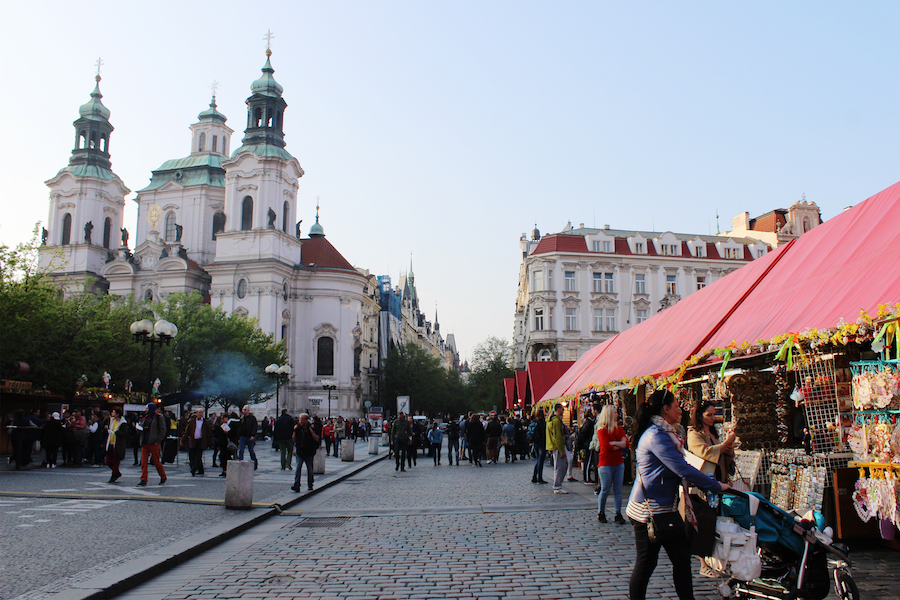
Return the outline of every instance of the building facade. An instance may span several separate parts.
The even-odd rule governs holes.
[[[561,232],[542,237],[536,227],[529,240],[525,234],[520,237],[521,259],[514,324],[515,368],[520,371],[531,361],[575,360],[593,346],[671,306],[685,296],[717,280],[769,251],[768,244],[755,239],[734,237],[635,231],[573,227],[569,224]]]
[[[92,292],[164,300],[172,293],[197,291],[215,308],[257,318],[260,328],[285,344],[293,370],[291,379],[281,388],[281,406],[292,412],[360,416],[378,399],[380,297],[378,280],[366,271],[355,268],[327,239],[318,214],[306,237],[302,237],[298,215],[298,192],[304,172],[298,160],[289,153],[284,142],[285,102],[267,50],[261,76],[251,84],[247,104],[247,120],[240,146],[231,152],[231,130],[213,100],[191,127],[189,155],[167,161],[152,173],[149,184],[137,192],[138,221],[133,240],[125,229],[123,211],[129,190],[111,170],[109,109],[102,105],[98,74],[90,101],[79,109],[75,145],[68,165],[46,183],[50,189],[50,213],[41,253],[42,266],[50,270],[69,293],[81,293],[90,282]],[[426,342],[443,353],[444,344],[436,330],[419,315],[416,302],[408,302],[404,314],[413,324],[408,338]],[[258,414],[274,414],[275,401],[255,409]],[[324,390],[324,381],[335,381],[336,390]]]

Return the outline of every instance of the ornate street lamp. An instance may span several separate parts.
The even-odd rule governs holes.
[[[279,365],[273,363],[266,367],[265,371],[271,378],[275,379],[276,385],[276,418],[280,416],[279,401],[279,392],[280,386],[290,378],[292,370],[289,364],[279,366]]]
[[[142,320],[133,322],[130,327],[130,331],[133,336],[134,343],[150,344],[149,369],[150,392],[152,393],[153,385],[153,372],[154,350],[155,346],[164,344],[168,345],[172,339],[176,337],[178,332],[177,328],[174,324],[162,319],[154,322],[149,319]]]
[[[326,379],[321,381],[323,389],[327,391],[328,397],[328,410],[327,417],[330,418],[331,416],[330,406],[331,400],[331,391],[337,389],[337,382],[331,379]]]

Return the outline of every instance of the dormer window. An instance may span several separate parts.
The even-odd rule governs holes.
[[[645,254],[646,252],[644,243],[640,242],[639,243],[635,243],[635,253],[638,254]]]
[[[703,250],[702,246],[698,246],[700,245],[694,247],[694,256],[697,257],[703,257]]]

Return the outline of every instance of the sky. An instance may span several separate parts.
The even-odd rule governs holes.
[[[234,131],[231,148],[241,144],[249,86],[265,63],[266,32],[271,29],[274,77],[284,87],[286,147],[307,172],[300,181],[298,214],[305,236],[315,219],[316,198],[327,238],[353,264],[397,281],[413,265],[422,310],[432,321],[437,311],[443,336],[453,333],[464,359],[488,336],[512,339],[521,234],[558,232],[566,225],[705,234],[730,229],[731,218],[745,211],[754,217],[805,198],[818,204],[825,221],[900,179],[898,108],[900,3],[778,2],[426,1],[158,2],[17,2],[5,7],[0,29],[0,114],[2,118],[0,243],[12,245],[28,240],[35,223],[48,219],[49,195],[44,182],[66,166],[75,140],[72,123],[93,89],[97,57],[103,58],[100,88],[114,128],[110,141],[112,169],[132,191],[146,186],[154,168],[190,153],[190,126],[209,104],[212,82],[218,82],[217,105]],[[126,200],[125,226],[134,233],[137,213],[133,192]]]

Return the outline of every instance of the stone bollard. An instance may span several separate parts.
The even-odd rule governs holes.
[[[379,452],[379,446],[380,436],[370,435],[369,439],[368,450],[369,455],[377,455]]]
[[[313,464],[313,471],[316,475],[325,473],[326,455],[324,446],[320,446],[317,451],[314,457]]]
[[[226,479],[225,502],[225,507],[231,509],[247,509],[252,508],[253,494],[254,463],[247,461],[229,460],[228,465]]]
[[[341,456],[341,460],[346,462],[350,462],[354,461],[355,451],[355,442],[351,439],[345,439],[342,445]]]
[[[380,440],[380,445],[384,447],[388,447],[390,446],[389,437],[386,433],[382,433],[381,435],[380,433],[381,442]]]

